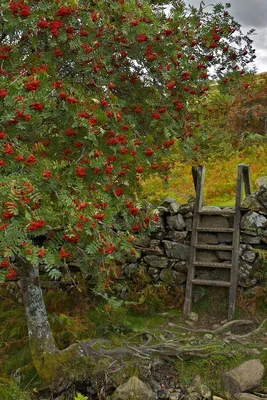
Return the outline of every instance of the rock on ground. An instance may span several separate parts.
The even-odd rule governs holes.
[[[258,359],[254,359],[245,362],[236,368],[230,371],[226,372],[223,376],[224,387],[225,391],[231,394],[235,394],[243,392],[249,391],[259,386],[264,374],[264,367],[262,363]]]
[[[111,400],[154,400],[156,399],[156,395],[148,385],[143,382],[138,378],[134,376],[130,378],[127,382],[117,388],[111,397]]]

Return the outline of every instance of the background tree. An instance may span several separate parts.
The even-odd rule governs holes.
[[[157,221],[157,217],[142,209],[136,197],[140,178],[154,171],[166,171],[169,167],[162,160],[176,141],[181,147],[189,141],[190,145],[199,125],[190,112],[190,107],[209,90],[209,72],[211,67],[214,74],[232,80],[235,74],[244,74],[247,65],[254,57],[250,39],[240,32],[240,26],[220,3],[210,12],[206,12],[202,3],[199,9],[191,7],[187,9],[182,1],[172,2],[172,8],[169,15],[150,1],[95,1],[3,0],[0,12],[1,35],[0,58],[0,138],[1,256],[2,278],[11,279],[18,272],[20,276],[33,359],[39,375],[47,381],[74,380],[79,378],[72,366],[86,356],[99,358],[91,344],[78,344],[63,351],[57,349],[47,318],[39,284],[38,269],[41,263],[52,276],[59,276],[61,267],[71,258],[78,258],[81,268],[100,277],[108,288],[110,268],[116,253],[129,251],[131,247],[132,233],[141,231]],[[16,267],[10,264],[15,257]],[[122,356],[129,353],[121,351]]]

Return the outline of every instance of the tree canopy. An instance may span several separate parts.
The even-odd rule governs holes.
[[[200,100],[209,89],[211,76],[221,78],[226,84],[238,74],[244,74],[248,64],[255,58],[249,37],[242,34],[239,25],[228,12],[229,5],[216,4],[211,12],[206,11],[203,2],[199,9],[186,7],[183,1],[87,0],[52,1],[48,0],[2,0],[0,8],[0,169],[1,222],[0,226],[1,276],[10,280],[17,272],[9,263],[15,255],[32,264],[43,263],[51,274],[58,275],[61,263],[71,258],[79,258],[80,266],[90,270],[98,264],[109,275],[108,266],[117,252],[125,252],[131,249],[132,233],[141,231],[157,222],[158,216],[142,208],[137,196],[140,178],[156,171],[164,173],[170,168],[164,159],[175,143],[181,147],[186,143],[191,145],[199,125],[189,107]],[[163,9],[167,2],[172,6],[168,13]]]

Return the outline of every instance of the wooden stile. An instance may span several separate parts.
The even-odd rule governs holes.
[[[196,198],[194,210],[191,238],[189,260],[187,280],[184,307],[184,317],[188,319],[192,306],[192,295],[193,285],[197,285],[221,287],[229,287],[228,318],[229,321],[234,318],[237,286],[238,282],[239,264],[240,231],[241,211],[241,206],[243,190],[244,185],[246,196],[252,193],[249,165],[240,164],[238,168],[235,205],[234,209],[229,209],[229,207],[221,208],[221,210],[203,209],[203,193],[205,174],[205,166],[193,167],[192,172],[196,194]],[[230,280],[228,281],[195,279],[195,272],[197,267],[219,269],[230,269]],[[215,233],[221,232],[233,234],[232,243],[227,245],[208,245],[202,243],[198,243],[198,232]],[[231,262],[226,263],[197,261],[197,250],[204,250],[209,251],[231,251]],[[233,228],[200,227],[200,219],[202,215],[233,217]]]

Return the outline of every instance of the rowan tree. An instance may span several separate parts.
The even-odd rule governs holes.
[[[136,196],[140,179],[154,171],[164,173],[170,167],[162,161],[176,142],[180,147],[193,143],[194,133],[200,126],[190,112],[190,105],[203,98],[209,89],[211,75],[230,81],[238,74],[244,74],[249,63],[254,57],[250,38],[241,33],[240,26],[230,15],[226,7],[218,4],[209,12],[202,3],[199,9],[186,7],[183,1],[171,1],[171,11],[164,10],[167,1],[129,0],[98,1],[2,0],[0,12],[0,60],[0,128],[1,268],[2,278],[11,279],[18,273],[21,281],[33,360],[41,377],[54,382],[60,375],[76,380],[75,374],[70,378],[68,353],[75,359],[83,356],[80,346],[59,353],[47,320],[38,279],[38,268],[41,263],[51,275],[59,276],[61,265],[72,259],[79,259],[81,268],[108,276],[114,254],[131,250],[132,233],[142,231],[157,221],[157,216],[142,208]],[[16,268],[10,263],[15,257]],[[50,367],[52,357],[54,368]]]

